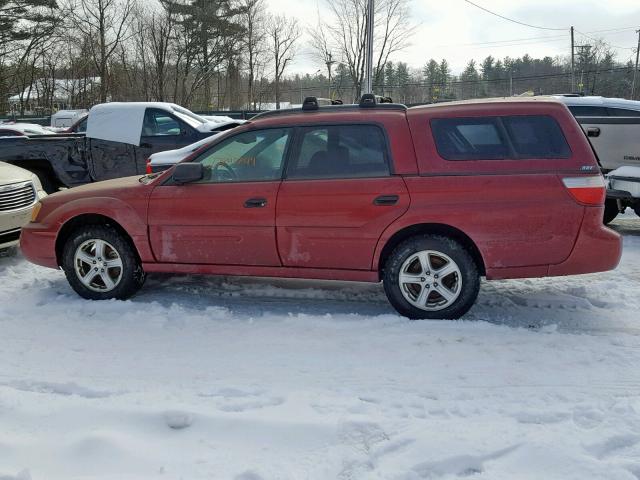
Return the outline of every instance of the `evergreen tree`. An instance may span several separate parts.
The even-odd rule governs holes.
[[[205,108],[209,108],[211,100],[211,80],[217,67],[233,56],[239,55],[239,49],[242,44],[241,40],[245,29],[241,22],[241,15],[243,8],[234,0],[161,0],[163,7],[177,18],[177,22],[182,28],[181,35],[184,35],[188,42],[187,49],[196,61],[198,68],[194,80],[195,84],[204,84]]]

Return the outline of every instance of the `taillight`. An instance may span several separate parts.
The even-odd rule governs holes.
[[[600,174],[595,176],[566,177],[562,179],[563,183],[574,198],[574,199],[580,203],[590,205],[603,205],[606,197],[606,187],[604,179]]]
[[[151,158],[148,158],[146,162],[146,174],[151,174],[153,173],[151,163]]]

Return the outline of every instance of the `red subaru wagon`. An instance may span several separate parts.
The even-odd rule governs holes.
[[[471,101],[408,108],[394,104],[377,104],[372,96],[365,96],[360,104],[322,107],[310,97],[301,109],[264,113],[250,122],[217,137],[175,167],[160,174],[117,179],[71,189],[47,197],[35,211],[32,222],[22,231],[22,249],[27,259],[43,266],[63,269],[74,291],[88,299],[128,298],[141,288],[147,272],[261,276],[382,282],[390,303],[403,315],[412,318],[458,318],[468,311],[478,295],[481,276],[491,279],[555,276],[603,271],[615,268],[621,256],[621,237],[602,225],[605,185],[589,142],[568,109],[562,103],[546,98]]]

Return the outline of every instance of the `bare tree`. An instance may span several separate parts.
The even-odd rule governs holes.
[[[368,2],[364,0],[327,0],[327,5],[331,13],[331,23],[321,22],[315,31],[317,34],[312,46],[318,57],[325,62],[327,54],[333,50],[337,51],[346,67],[355,88],[357,99],[361,95],[365,72],[366,44],[367,37],[366,20],[368,13]],[[375,3],[374,54],[375,58],[374,79],[380,79],[390,56],[406,47],[415,27],[411,27],[408,0],[379,0]]]
[[[91,55],[97,74],[101,77],[100,84],[100,101],[106,103],[109,83],[109,61],[116,52],[118,48],[128,37],[129,18],[134,6],[133,0],[70,0],[68,11],[68,17],[74,25],[89,42]]]
[[[255,83],[258,73],[265,64],[265,59],[267,51],[265,23],[266,19],[266,14],[264,0],[244,0],[242,5],[243,9],[242,19],[246,30],[244,37],[244,52],[246,57],[247,73],[247,104],[248,108],[256,108],[257,100],[255,90]]]
[[[329,37],[325,26],[320,20],[317,26],[314,28],[309,30],[310,38],[310,46],[313,57],[319,62],[326,66],[328,75],[328,95],[331,99],[331,92],[332,70],[333,64],[337,63],[334,58],[334,47]],[[322,18],[318,11],[318,19]]]
[[[275,15],[270,18],[268,29],[274,63],[275,81],[275,97],[276,109],[280,109],[280,83],[285,70],[287,66],[294,58],[296,51],[295,44],[300,37],[301,33],[297,20],[294,18],[288,18],[283,15]]]

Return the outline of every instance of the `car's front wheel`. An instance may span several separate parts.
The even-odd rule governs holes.
[[[437,235],[425,235],[413,237],[403,242],[394,249],[386,262],[383,275],[384,288],[390,302],[399,313],[412,319],[456,319],[465,314],[471,307],[478,296],[480,280],[478,268],[470,253],[458,242],[450,238]]]
[[[75,230],[66,241],[63,253],[62,265],[67,279],[72,288],[81,296],[88,299],[99,300],[115,298],[120,299],[126,299],[134,294],[142,287],[145,277],[144,271],[131,243],[112,227],[104,225],[94,225]]]

